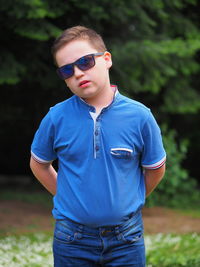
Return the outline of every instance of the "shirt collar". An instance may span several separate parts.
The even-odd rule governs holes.
[[[114,94],[113,100],[109,106],[107,107],[109,107],[114,103],[117,98],[117,97],[119,94],[118,87],[115,85],[111,84],[111,90],[113,90]],[[76,96],[80,101],[80,103],[81,103],[91,108],[92,107],[93,109],[93,106],[92,106],[86,102],[83,98]]]

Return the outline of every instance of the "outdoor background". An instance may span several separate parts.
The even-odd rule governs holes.
[[[38,127],[41,120],[51,106],[71,96],[70,91],[56,75],[56,69],[50,52],[53,41],[64,29],[76,25],[82,25],[91,27],[101,34],[113,59],[113,66],[110,72],[112,83],[117,84],[121,93],[141,102],[151,109],[161,128],[165,147],[167,154],[167,169],[165,177],[154,193],[148,198],[146,207],[145,214],[152,218],[151,222],[146,221],[147,234],[154,234],[162,232],[166,234],[175,233],[179,239],[173,240],[176,249],[171,252],[180,251],[180,258],[176,255],[173,262],[165,262],[166,256],[151,259],[152,252],[149,257],[149,266],[200,266],[200,254],[195,250],[200,244],[199,234],[200,214],[199,208],[200,200],[199,154],[200,148],[200,115],[200,1],[194,0],[109,0],[70,0],[66,1],[52,0],[0,0],[0,28],[1,32],[0,53],[0,164],[0,234],[3,240],[18,233],[36,232],[40,230],[52,231],[51,210],[51,196],[46,192],[32,175],[29,167],[30,147],[34,134]],[[177,247],[177,242],[184,236],[192,246],[188,256],[178,248],[188,251],[188,247]],[[0,266],[17,266],[17,260],[10,255],[11,261],[6,263],[0,260]],[[37,223],[21,220],[29,214],[33,220],[37,217]],[[165,232],[162,227],[167,218],[171,218]],[[42,266],[42,262],[34,265],[30,262],[27,266]],[[157,229],[148,229],[149,225],[157,225]],[[187,230],[181,230],[184,225],[188,226]],[[167,238],[164,234],[158,241]],[[46,224],[46,220],[50,221],[50,227]],[[39,223],[39,217],[44,223]],[[40,217],[47,213],[47,217]],[[9,216],[15,213],[15,217]],[[38,240],[35,236],[32,240]],[[179,221],[175,224],[177,217]]]

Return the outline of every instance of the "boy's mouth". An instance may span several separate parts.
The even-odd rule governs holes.
[[[86,80],[84,80],[79,83],[79,87],[83,88],[88,86],[90,83],[90,81]]]

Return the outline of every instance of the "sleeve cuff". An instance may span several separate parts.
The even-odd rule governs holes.
[[[159,161],[153,164],[149,165],[143,165],[142,164],[143,168],[148,169],[157,169],[161,167],[165,164],[166,160],[166,156]]]
[[[31,155],[33,159],[39,163],[50,163],[53,161],[51,160],[49,161],[42,159],[35,154],[31,151]]]

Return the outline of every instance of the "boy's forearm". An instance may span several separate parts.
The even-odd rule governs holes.
[[[145,178],[146,192],[146,196],[147,198],[156,187],[159,184],[163,177],[165,172],[165,165],[164,165],[160,168],[155,170],[151,170],[145,169]]]
[[[57,173],[51,164],[44,164],[36,162],[31,156],[30,165],[30,167],[34,175],[39,181],[51,194],[55,195],[56,193],[57,174]]]

